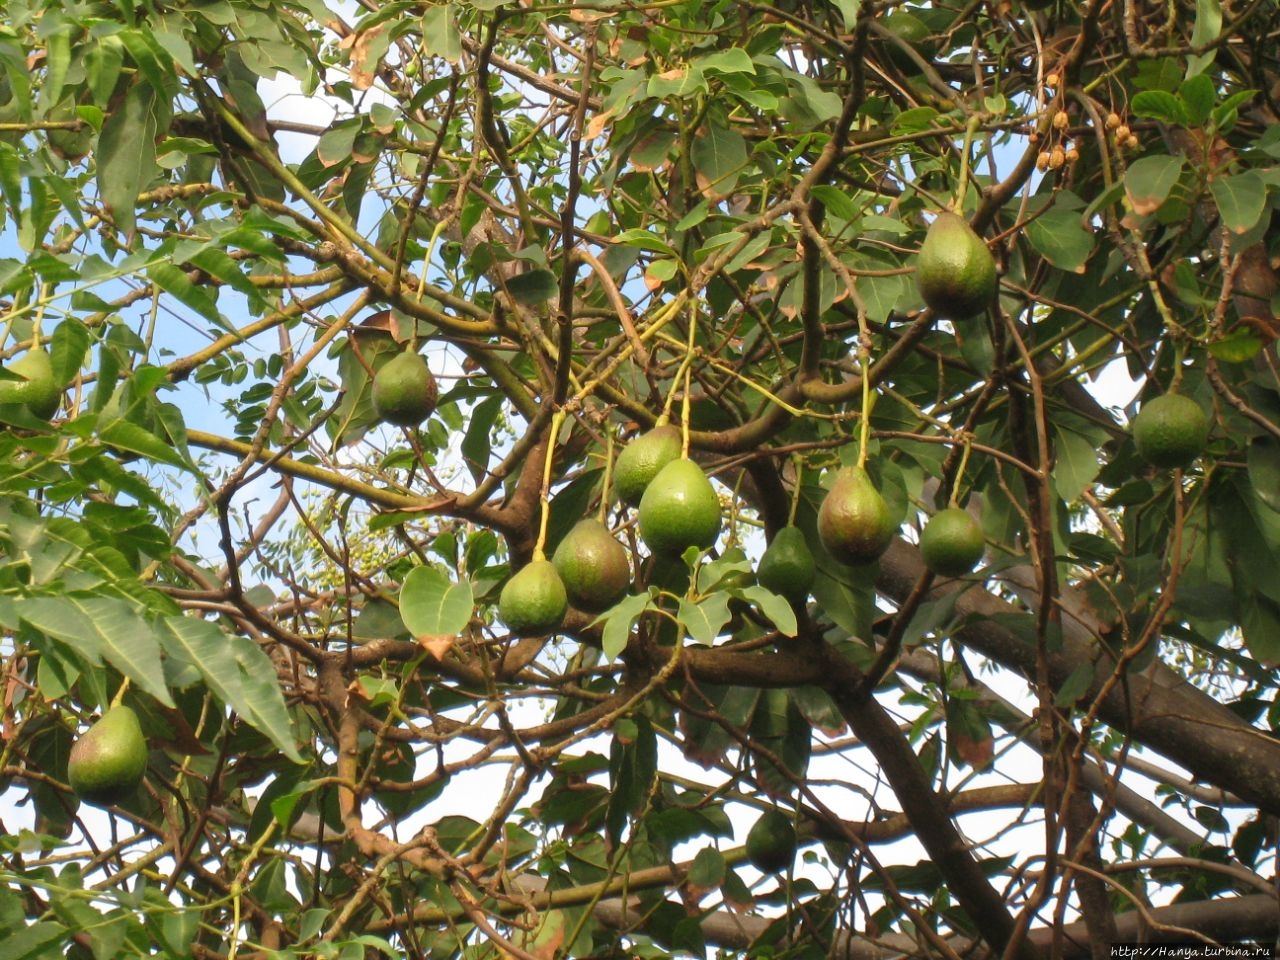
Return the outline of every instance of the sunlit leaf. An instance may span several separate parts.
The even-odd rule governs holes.
[[[401,616],[407,629],[415,636],[455,635],[463,633],[470,621],[475,606],[469,581],[454,582],[444,570],[432,565],[419,565],[411,570],[402,584],[399,599]]]

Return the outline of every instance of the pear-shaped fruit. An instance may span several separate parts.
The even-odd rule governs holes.
[[[626,549],[612,534],[606,524],[596,518],[587,518],[577,522],[560,542],[552,557],[552,562],[564,585],[569,601],[578,609],[592,613],[598,613],[611,607],[626,594],[631,582],[631,570]]]
[[[33,416],[46,421],[55,414],[61,401],[62,393],[55,381],[50,354],[42,348],[37,347],[27,351],[9,366],[7,370],[24,378],[23,380],[0,380],[0,403],[24,403]]]
[[[680,458],[682,450],[681,430],[673,424],[661,424],[635,439],[622,450],[614,465],[613,479],[614,489],[620,500],[633,506],[638,505],[646,488],[662,468],[671,462]]]
[[[129,798],[135,793],[145,774],[148,748],[136,714],[130,707],[120,704],[112,707],[73,744],[69,757],[67,776],[71,787],[83,801],[100,806],[110,806]]]
[[[927,305],[940,315],[950,319],[964,319],[981,313],[993,302],[997,288],[997,275],[995,261],[988,247],[963,218],[949,211],[940,212],[929,228],[919,254],[916,272],[918,290]]]
[[[720,531],[722,518],[720,501],[710,481],[700,467],[691,460],[683,458],[672,461],[662,468],[645,489],[638,508],[638,522],[641,536],[654,554],[681,555],[690,546],[705,548],[713,546]]]
[[[757,568],[757,580],[760,585],[794,602],[803,602],[808,596],[816,575],[815,561],[802,529],[790,524],[778,531],[762,555]]]
[[[839,471],[819,510],[818,533],[824,547],[840,562],[853,565],[869,563],[879,558],[887,548],[898,529],[888,505],[863,466],[845,466]]]
[[[745,844],[745,850],[748,861],[763,873],[780,873],[792,865],[798,845],[797,835],[791,819],[781,809],[771,808],[764,813],[749,830]]]
[[[532,561],[512,576],[504,586],[499,596],[498,615],[510,630],[518,636],[538,636],[549,633],[559,627],[567,610],[568,600],[565,586],[551,561],[543,559]]]
[[[414,427],[421,423],[434,411],[438,397],[438,386],[423,357],[411,349],[406,349],[383,365],[374,376],[372,384],[372,401],[376,414],[382,421],[404,427]]]
[[[883,26],[892,34],[917,51],[924,60],[930,61],[936,53],[936,45],[926,42],[933,32],[923,21],[907,10],[897,9],[886,16],[883,21]],[[912,58],[895,43],[889,42],[884,45],[889,57],[901,68],[916,71],[917,66]]]
[[[1210,426],[1208,419],[1199,404],[1185,395],[1167,392],[1144,403],[1132,422],[1132,435],[1139,455],[1151,465],[1163,468],[1183,467],[1189,464],[1203,452],[1207,443]]]
[[[938,575],[955,577],[970,573],[982,557],[985,549],[985,541],[980,525],[968,511],[959,507],[948,507],[935,514],[926,524],[921,533],[919,545],[923,561],[928,569]]]

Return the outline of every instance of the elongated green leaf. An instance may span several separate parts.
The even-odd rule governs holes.
[[[73,647],[93,662],[107,661],[141,688],[166,706],[173,703],[166,685],[161,657],[161,646],[155,631],[130,602],[112,597],[87,597],[65,596],[60,598],[30,597],[20,600],[16,606],[19,616],[38,630]]]
[[[652,600],[648,594],[637,594],[626,597],[608,612],[602,636],[602,648],[606,657],[611,660],[616,659],[626,646],[632,625],[639,616],[650,607]]]
[[[1205,53],[1189,57],[1187,71],[1188,77],[1197,75],[1216,59],[1216,47],[1210,45],[1221,35],[1223,16],[1220,0],[1196,0],[1196,18],[1193,26],[1191,43],[1194,48],[1209,48]]]
[[[53,921],[39,921],[31,925],[22,927],[6,936],[4,946],[5,956],[11,960],[41,960],[54,954],[61,956],[61,950],[54,951],[49,948],[62,943],[70,936],[71,931],[61,923]]]
[[[53,331],[50,346],[51,361],[55,383],[62,385],[69,383],[75,376],[84,360],[90,344],[90,335],[86,326],[75,317],[67,317]]]
[[[786,599],[759,585],[754,585],[745,588],[741,591],[744,598],[756,605],[760,610],[777,628],[779,632],[788,637],[794,637],[799,629],[793,607]]]
[[[266,736],[292,761],[301,762],[292,731],[291,720],[276,677],[274,665],[258,645],[247,638],[226,633],[213,623],[190,617],[172,616],[164,619],[164,650],[177,664],[195,668],[218,699]]]
[[[462,632],[470,621],[474,606],[474,601],[470,581],[455,583],[442,568],[423,564],[411,570],[404,580],[400,594],[400,613],[405,626],[414,637],[456,635]]]
[[[99,136],[96,154],[98,188],[102,201],[111,213],[117,226],[128,233],[135,226],[135,204],[140,191],[156,172],[154,140],[157,128],[152,113],[156,88],[142,82],[130,88],[120,108],[108,117]]]
[[[121,419],[116,419],[102,426],[99,430],[99,438],[107,445],[113,448],[142,456],[153,461],[191,470],[191,466],[172,445],[136,423]]]
[[[157,260],[149,265],[146,271],[147,275],[155,284],[206,319],[216,324],[227,332],[233,332],[233,328],[219,313],[214,299],[207,290],[193,283],[185,271],[170,263],[162,260]]]

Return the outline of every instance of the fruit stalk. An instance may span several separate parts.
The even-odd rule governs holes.
[[[565,411],[561,409],[552,414],[548,443],[544,460],[539,502],[540,509],[539,528],[533,551],[533,560],[545,560],[545,546],[548,527],[550,510],[549,495],[551,475],[558,436],[565,418]]]

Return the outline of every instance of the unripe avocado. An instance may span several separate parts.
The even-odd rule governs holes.
[[[921,533],[919,546],[925,566],[936,575],[956,577],[971,572],[981,558],[985,550],[985,540],[980,526],[968,511],[959,507],[948,507],[935,514],[926,524]]]
[[[930,61],[936,53],[936,46],[926,42],[932,33],[931,29],[916,15],[906,10],[898,9],[888,14],[883,21],[883,26],[896,37],[917,51],[924,60]],[[889,42],[884,45],[888,55],[897,65],[905,70],[917,71],[917,64],[896,44]]]
[[[1189,464],[1203,452],[1207,443],[1210,426],[1208,419],[1200,406],[1191,398],[1175,393],[1166,393],[1145,402],[1132,422],[1132,435],[1139,455],[1149,464],[1163,468],[1183,467]]]
[[[762,555],[757,568],[757,583],[793,602],[803,602],[808,596],[816,575],[815,560],[802,530],[793,524],[779,530]]]
[[[662,468],[671,462],[680,458],[682,450],[681,430],[673,424],[660,424],[631,442],[620,453],[614,466],[613,481],[615,491],[620,500],[633,506],[638,505],[646,488]]]
[[[435,409],[438,397],[438,386],[423,357],[412,349],[407,349],[383,364],[374,376],[372,384],[372,400],[375,412],[382,421],[404,427],[415,427],[424,421]]]
[[[840,562],[853,565],[866,564],[878,559],[885,551],[898,530],[887,503],[877,489],[864,467],[847,466],[840,469],[819,510],[818,533],[825,548]]]
[[[625,595],[631,583],[631,570],[626,549],[612,534],[606,524],[596,518],[586,518],[577,522],[559,543],[551,560],[564,584],[569,601],[577,608],[590,613],[598,613],[609,608]]]
[[[136,714],[130,707],[121,704],[112,707],[73,744],[69,757],[67,775],[71,787],[83,801],[103,807],[113,805],[131,797],[136,791],[144,776],[147,762],[147,744]]]
[[[949,211],[939,213],[929,228],[919,254],[916,271],[917,288],[925,303],[938,314],[949,319],[964,319],[982,313],[994,300],[997,288],[997,275],[995,261],[988,247],[963,218]]]
[[[565,586],[551,561],[543,559],[532,561],[511,577],[501,590],[499,597],[498,616],[516,636],[538,636],[552,632],[560,625],[567,610],[568,600]]]
[[[33,416],[46,421],[55,414],[61,401],[62,393],[55,380],[50,354],[42,348],[37,347],[29,350],[8,366],[9,371],[24,377],[24,381],[8,380],[0,381],[0,403],[18,403],[25,404]]]
[[[797,836],[791,818],[780,809],[772,808],[765,811],[748,832],[745,844],[745,850],[748,861],[763,873],[779,873],[790,867],[794,859],[798,844]]]
[[[712,546],[718,536],[722,521],[720,500],[710,481],[700,467],[690,459],[673,460],[662,468],[646,488],[638,507],[638,523],[641,536],[654,554],[681,555],[690,546],[705,548]]]

